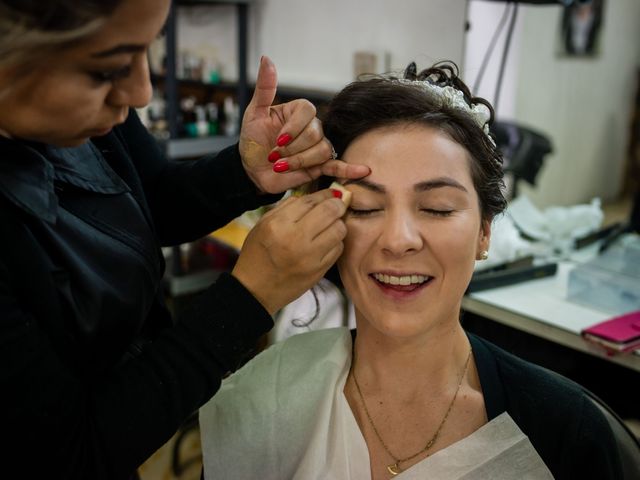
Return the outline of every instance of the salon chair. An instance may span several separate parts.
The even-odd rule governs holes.
[[[518,124],[514,122],[502,121],[495,121],[491,128],[491,132],[495,137],[497,146],[504,155],[504,174],[513,178],[511,191],[506,193],[509,199],[516,198],[518,181],[523,180],[531,185],[535,185],[537,177],[546,156],[553,151],[551,142],[544,134]]]
[[[610,409],[606,404],[592,393],[587,391],[588,396],[604,414],[607,419],[616,439],[618,446],[623,466],[623,478],[626,480],[640,479],[640,443],[638,439],[617,414]]]
[[[592,392],[586,388],[559,374],[550,370],[545,369],[551,374],[571,383],[578,386],[599,409],[604,415],[610,426],[616,440],[622,463],[624,480],[640,480],[640,441],[624,422],[605,402]]]

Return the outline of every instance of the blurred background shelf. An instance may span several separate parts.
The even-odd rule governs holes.
[[[214,136],[198,138],[171,138],[165,141],[164,145],[167,156],[172,159],[183,159],[197,157],[205,155],[217,153],[221,150],[237,143],[239,138],[237,135],[231,136]]]
[[[229,4],[251,4],[255,0],[177,0],[175,3],[178,5],[182,5],[186,6],[193,5],[205,5],[222,4],[220,5]]]

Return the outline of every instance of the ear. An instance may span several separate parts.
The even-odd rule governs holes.
[[[489,218],[488,220],[481,220],[480,229],[479,229],[477,245],[476,254],[476,260],[481,260],[481,252],[488,252],[489,250],[491,234],[491,226],[492,222]]]

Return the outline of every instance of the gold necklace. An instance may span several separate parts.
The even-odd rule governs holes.
[[[435,443],[448,417],[460,389],[463,380],[466,374],[472,353],[471,347],[465,363],[463,372],[460,378],[455,392],[446,412],[435,433],[427,443],[425,447],[418,452],[410,456],[403,458],[399,458],[393,454],[391,452],[383,440],[375,425],[366,405],[361,389],[355,374],[355,348],[353,351],[353,359],[350,372],[354,380],[355,385],[366,415],[371,426],[374,432],[384,449],[395,462],[387,466],[387,470],[394,476],[402,472],[400,464],[410,460],[422,454],[430,449]]]

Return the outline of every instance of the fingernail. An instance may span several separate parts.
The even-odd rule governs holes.
[[[272,151],[268,156],[268,161],[271,163],[273,163],[280,159],[281,157],[280,153],[277,151]]]
[[[339,190],[335,189],[331,189],[331,191],[333,195],[333,197],[340,199],[342,199],[342,192]]]
[[[285,172],[289,170],[289,165],[287,161],[282,160],[277,162],[273,165],[273,171],[279,173]]]
[[[277,140],[277,146],[281,147],[286,145],[291,141],[292,137],[287,133],[283,133],[285,134],[280,135]]]

